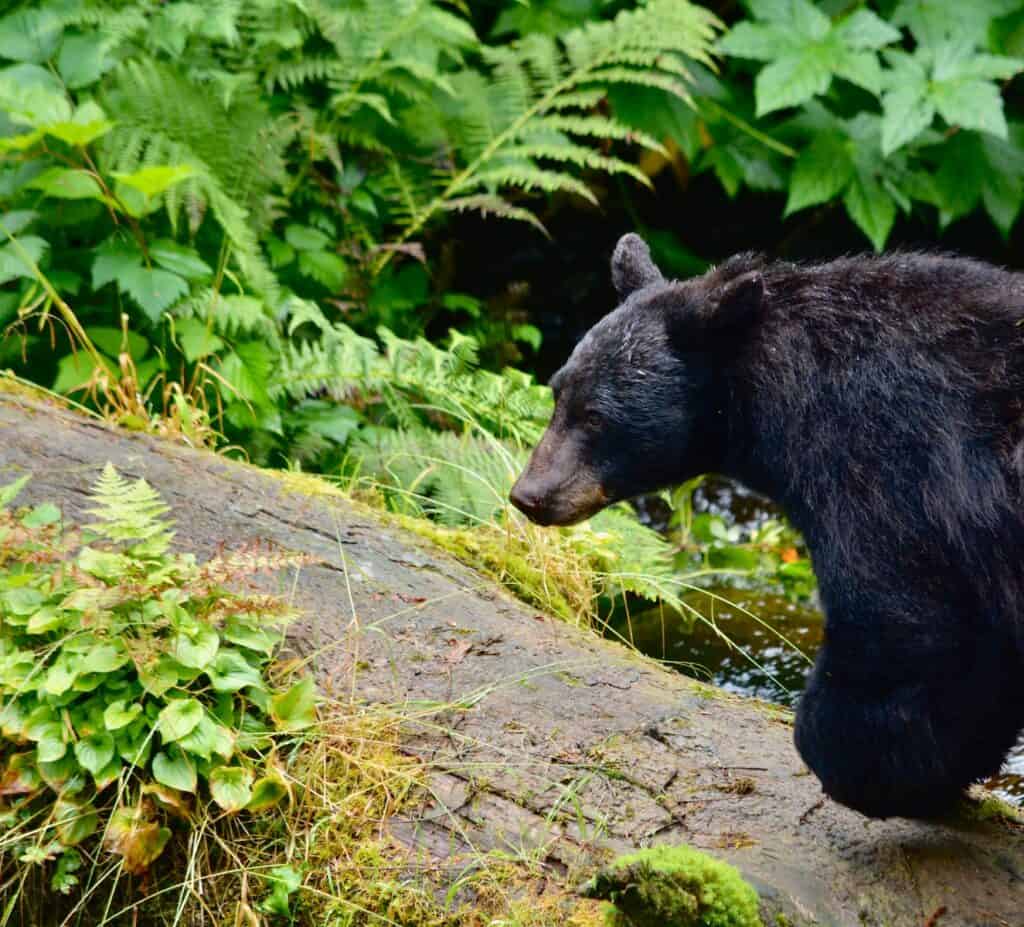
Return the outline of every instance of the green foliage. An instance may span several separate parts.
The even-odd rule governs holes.
[[[219,556],[199,566],[192,554],[171,552],[167,506],[144,480],[127,481],[109,463],[91,493],[93,523],[81,529],[63,524],[59,510],[45,503],[25,512],[9,508],[25,479],[0,490],[0,757],[7,832],[0,849],[33,863],[58,858],[53,887],[66,892],[75,884],[76,855],[68,851],[102,830],[105,849],[121,856],[127,872],[143,872],[161,852],[171,834],[158,807],[181,812],[207,795],[226,813],[239,813],[259,796],[256,808],[266,809],[268,794],[282,795],[280,776],[267,763],[276,742],[312,723],[315,711],[310,678],[283,692],[272,688],[265,676],[289,611],[274,597],[232,594],[226,584],[252,573],[281,569],[296,558],[255,550]]]

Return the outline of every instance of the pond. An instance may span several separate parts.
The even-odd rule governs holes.
[[[813,603],[797,603],[779,594],[755,590],[715,587],[689,595],[683,600],[703,617],[693,621],[692,612],[680,615],[659,607],[616,619],[612,630],[641,651],[699,679],[707,680],[729,691],[752,696],[793,707],[799,699],[811,661],[822,642],[824,618]],[[744,489],[716,481],[698,490],[694,508],[728,515],[735,523],[750,524],[778,515],[777,511]],[[1004,799],[1024,808],[1024,739],[1007,760],[1001,775],[985,783]],[[651,521],[657,523],[656,513],[651,512]]]

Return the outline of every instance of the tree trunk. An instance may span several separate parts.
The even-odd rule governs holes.
[[[585,631],[536,613],[475,573],[335,494],[297,489],[293,480],[153,438],[114,429],[30,396],[0,390],[0,485],[30,470],[29,501],[54,500],[73,521],[85,521],[86,491],[109,459],[126,475],[148,480],[172,507],[180,543],[204,557],[219,547],[266,540],[313,556],[318,563],[301,568],[292,591],[303,616],[289,632],[293,649],[311,658],[324,688],[351,687],[365,700],[416,707],[426,722],[408,726],[403,748],[428,762],[435,799],[412,819],[391,822],[399,840],[439,860],[473,849],[537,850],[553,867],[586,865],[598,850],[621,850],[659,842],[691,844],[735,863],[761,893],[768,926],[783,912],[791,924],[1022,927],[1024,923],[1024,827],[1002,820],[870,821],[825,799],[793,749],[790,715],[776,707],[704,686]],[[440,715],[422,711],[430,703],[448,706]]]

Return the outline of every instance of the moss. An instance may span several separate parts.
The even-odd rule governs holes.
[[[751,927],[763,927],[758,911],[758,896],[734,867],[687,846],[657,847],[622,856],[601,872],[584,888],[585,896],[609,900],[615,906],[608,912],[609,927]]]
[[[967,798],[958,805],[958,816],[974,821],[983,822],[994,820],[1008,822],[1014,824],[1024,824],[1024,811],[1001,799],[996,795],[980,786],[970,788]]]

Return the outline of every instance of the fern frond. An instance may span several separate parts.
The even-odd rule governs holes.
[[[98,519],[96,523],[88,525],[88,529],[112,541],[128,541],[145,542],[146,554],[156,556],[167,551],[174,534],[164,516],[170,510],[156,491],[143,479],[128,481],[108,462],[90,494],[95,506],[86,511]]]

